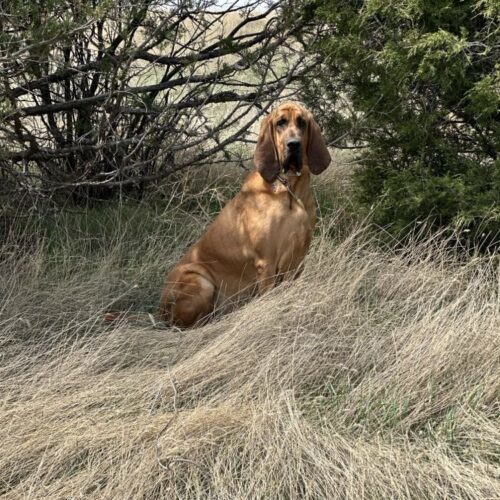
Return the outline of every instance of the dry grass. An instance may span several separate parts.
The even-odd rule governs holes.
[[[411,243],[398,252],[375,246],[365,230],[334,231],[344,220],[335,210],[324,215],[303,275],[294,283],[284,285],[204,327],[184,332],[154,326],[122,324],[107,330],[99,323],[103,311],[122,293],[120,304],[143,310],[154,309],[163,274],[210,217],[201,210],[183,214],[179,204],[176,211],[124,213],[80,233],[61,220],[49,239],[36,235],[25,254],[12,246],[5,247],[0,272],[0,443],[0,493],[6,498],[354,498],[500,498],[500,345],[499,276],[489,260],[458,261],[435,240],[419,245]]]

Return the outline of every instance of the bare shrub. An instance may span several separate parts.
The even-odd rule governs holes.
[[[218,3],[210,0],[172,2],[137,0],[130,2],[95,2],[91,5],[62,1],[46,4],[7,2],[0,11],[3,35],[0,39],[0,146],[0,194],[27,193],[33,196],[48,196],[56,192],[71,193],[77,201],[89,196],[105,198],[127,190],[139,190],[187,167],[205,166],[208,159],[242,164],[249,156],[245,146],[250,139],[252,126],[276,99],[295,95],[294,81],[315,62],[301,55],[298,45],[291,47],[295,35],[304,25],[303,18],[282,15],[287,2],[280,1],[267,4],[258,1]]]

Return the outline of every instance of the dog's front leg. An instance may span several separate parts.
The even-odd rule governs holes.
[[[257,272],[257,285],[258,293],[261,295],[275,286],[276,280],[276,271],[275,267],[270,262],[263,259],[257,259],[255,263],[255,267]]]

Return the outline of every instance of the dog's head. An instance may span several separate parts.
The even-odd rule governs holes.
[[[290,170],[300,173],[305,164],[312,173],[318,175],[330,165],[331,158],[323,138],[319,127],[311,113],[298,104],[292,103],[286,103],[278,107],[263,120],[253,160],[255,166],[267,182],[274,182],[282,167],[286,173]]]

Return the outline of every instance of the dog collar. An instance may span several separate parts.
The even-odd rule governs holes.
[[[281,174],[277,174],[277,180],[286,188],[289,193],[295,200],[299,205],[303,205],[301,201],[295,194],[292,190],[290,186],[290,183],[288,179],[281,176]],[[273,191],[276,192],[276,187],[274,182],[272,186]]]

